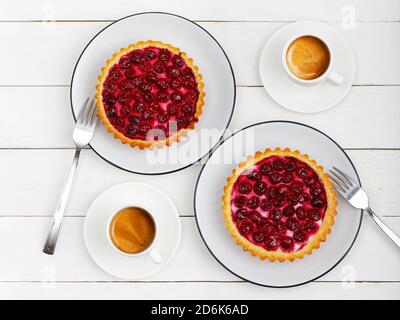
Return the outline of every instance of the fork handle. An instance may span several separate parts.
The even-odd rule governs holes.
[[[76,171],[79,160],[80,153],[81,149],[77,147],[75,154],[69,173],[67,180],[65,184],[60,198],[53,218],[48,236],[45,244],[43,250],[44,253],[51,255],[53,255],[55,250],[57,240],[64,214],[65,209],[71,188],[72,184]]]
[[[366,210],[373,220],[386,234],[393,242],[395,242],[398,247],[400,247],[400,237],[393,232],[389,227],[385,225],[381,219],[375,214],[371,208],[367,208]]]

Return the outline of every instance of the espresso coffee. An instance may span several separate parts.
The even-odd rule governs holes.
[[[330,53],[326,44],[321,40],[313,36],[303,36],[294,40],[289,46],[286,53],[286,63],[291,73],[298,78],[304,80],[310,80],[315,79],[325,73],[329,66],[330,60]]]
[[[137,254],[147,249],[151,245],[154,240],[156,232],[156,227],[153,219],[147,211],[138,207],[128,207],[118,212],[111,221],[109,230],[110,234],[110,238],[114,245],[120,250],[125,253],[132,254]]]

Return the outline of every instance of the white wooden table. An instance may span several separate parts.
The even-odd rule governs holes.
[[[0,152],[0,298],[120,298],[124,299],[199,298],[235,299],[318,298],[400,298],[400,251],[366,216],[357,241],[350,253],[334,270],[311,284],[289,289],[270,289],[249,284],[232,275],[215,261],[201,240],[195,224],[192,201],[195,182],[200,169],[198,165],[176,173],[160,176],[142,176],[121,171],[105,162],[88,149],[83,152],[55,257],[41,253],[45,237],[74,153],[71,138],[73,123],[69,100],[69,86],[73,67],[82,49],[95,33],[115,19],[140,11],[165,11],[180,14],[196,21],[217,38],[231,59],[237,80],[237,104],[231,127],[238,128],[263,120],[285,119],[303,122],[324,131],[344,147],[360,173],[363,184],[372,197],[372,205],[388,225],[400,233],[400,24],[400,2],[396,0],[318,0],[242,1],[226,0],[166,1],[92,0],[88,1],[2,0],[0,4]],[[183,233],[181,246],[174,260],[160,273],[148,279],[132,282],[118,281],[104,273],[92,262],[84,246],[82,232],[84,218],[89,205],[100,192],[113,185],[126,181],[142,181],[160,188],[171,197],[180,212]],[[339,30],[348,38],[356,54],[357,70],[355,82],[348,97],[336,107],[320,114],[302,115],[286,111],[271,100],[262,87],[258,72],[259,54],[265,42],[272,33],[288,22],[307,19],[325,21]]]

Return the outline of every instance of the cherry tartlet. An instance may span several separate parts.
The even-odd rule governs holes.
[[[303,258],[305,254],[311,254],[313,250],[319,248],[321,242],[325,241],[333,226],[336,213],[336,196],[330,178],[315,161],[310,159],[308,155],[287,148],[283,150],[276,148],[275,150],[267,149],[250,157],[233,170],[232,174],[227,180],[227,184],[224,188],[223,203],[222,207],[227,228],[238,244],[255,256],[272,261],[292,261]]]
[[[96,89],[96,96],[98,113],[103,123],[112,134],[123,142],[142,149],[169,146],[174,141],[178,142],[182,136],[186,135],[188,130],[193,129],[201,114],[204,103],[204,95],[202,77],[198,71],[198,67],[193,65],[193,60],[179,49],[167,44],[157,41],[140,41],[116,52],[102,69]]]

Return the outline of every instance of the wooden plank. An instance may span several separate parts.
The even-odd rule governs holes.
[[[63,20],[102,19],[117,19],[126,15],[146,11],[166,11],[186,16],[193,19],[208,20],[249,20],[286,21],[318,19],[340,21],[348,16],[353,17],[359,21],[398,21],[400,13],[399,3],[395,0],[385,0],[384,6],[379,0],[344,0],[334,1],[308,0],[306,4],[297,1],[289,0],[274,1],[256,0],[247,5],[238,0],[203,1],[199,2],[194,0],[183,3],[179,0],[171,0],[167,3],[163,1],[130,1],[126,0],[114,1],[110,11],[110,3],[105,0],[91,0],[83,2],[76,0],[72,0],[67,3],[60,2],[54,3],[44,0],[36,0],[26,1],[23,6],[12,0],[3,0],[0,6],[0,20],[48,20],[59,19]]]
[[[7,299],[75,299],[107,299],[116,300],[123,299],[158,300],[171,299],[175,300],[196,299],[228,299],[232,300],[241,299],[265,300],[286,299],[340,299],[344,300],[351,299],[375,299],[396,300],[400,298],[400,283],[360,283],[347,285],[340,283],[313,283],[300,287],[284,289],[276,289],[260,287],[247,283],[59,283],[55,284],[39,283],[0,283],[0,299]]]
[[[394,87],[353,87],[348,97],[336,107],[328,111],[314,114],[301,114],[290,112],[276,104],[266,93],[263,88],[243,87],[238,87],[236,107],[230,128],[238,129],[260,121],[275,120],[291,120],[305,123],[315,127],[327,133],[345,148],[400,148],[400,109],[397,103],[400,99],[400,86]],[[71,136],[73,128],[73,120],[70,108],[68,87],[0,87],[0,103],[7,111],[6,115],[0,118],[0,148],[58,148],[73,147]]]
[[[70,23],[66,22],[56,23],[48,27],[40,23],[6,23],[0,23],[0,43],[8,43],[0,52],[0,61],[8,61],[3,66],[0,76],[0,85],[66,85],[70,83],[72,72],[80,53],[91,38],[108,23],[104,22],[82,22]],[[358,23],[356,29],[344,29],[340,23],[331,23],[348,38],[355,52],[357,59],[357,70],[355,84],[360,85],[374,85],[400,84],[400,59],[400,46],[395,46],[400,30],[400,23]],[[241,86],[249,86],[261,85],[258,69],[260,52],[268,38],[285,23],[271,23],[255,22],[243,23],[203,22],[199,23],[218,39],[230,58],[236,75],[237,84]],[[17,67],[22,72],[15,72]]]
[[[0,150],[0,190],[2,190],[2,200],[0,204],[0,215],[52,215],[67,175],[73,156],[73,150]],[[83,150],[77,173],[66,210],[67,215],[84,215],[92,202],[102,191],[116,184],[131,181],[139,181],[151,184],[165,192],[172,200],[181,214],[188,215],[193,215],[193,196],[195,185],[200,169],[197,165],[175,173],[156,176],[147,176],[129,173],[118,169],[105,162],[90,150]],[[377,213],[381,215],[399,215],[400,198],[396,196],[400,189],[400,181],[394,178],[400,176],[400,151],[380,151],[354,150],[348,152],[360,174],[364,186],[371,196],[371,202]]]
[[[39,282],[44,281],[58,282],[73,281],[93,282],[98,281],[121,281],[110,276],[99,269],[91,259],[86,250],[82,234],[84,218],[80,217],[73,218],[69,217],[65,219],[58,243],[56,254],[52,256],[44,255],[41,251],[50,222],[50,218],[40,217],[2,217],[0,221],[0,248],[7,259],[7,263],[0,264],[0,282],[31,281]],[[400,259],[397,246],[381,232],[370,219],[366,218],[361,229],[359,237],[352,250],[344,260],[333,270],[317,281],[400,281]],[[182,240],[177,255],[169,265],[159,273],[142,281],[241,281],[222,267],[210,254],[201,240],[193,217],[182,217],[181,221],[182,225]],[[383,218],[394,231],[400,233],[400,217]],[[9,245],[12,240],[12,246]]]

